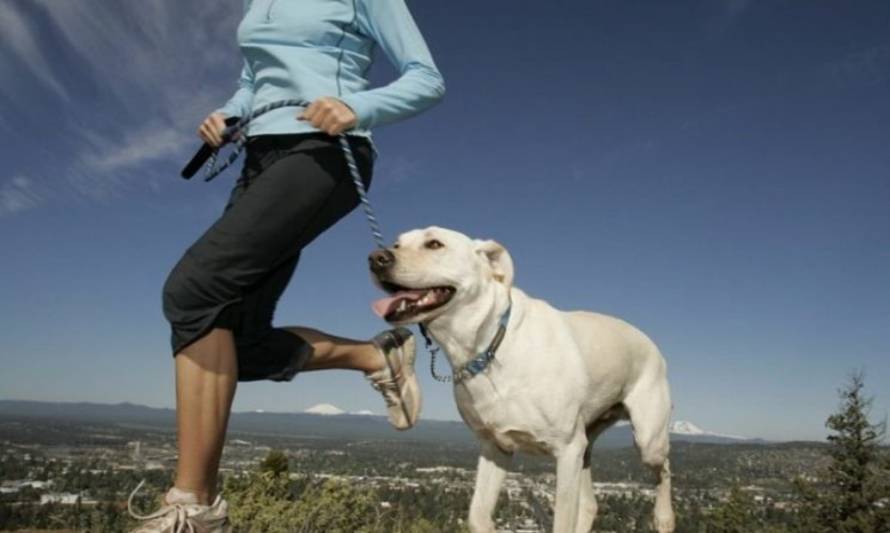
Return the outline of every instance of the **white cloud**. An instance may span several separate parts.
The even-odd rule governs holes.
[[[420,165],[419,161],[401,154],[397,154],[386,158],[380,158],[378,166],[374,171],[375,179],[381,180],[377,187],[382,187],[398,185],[412,180],[418,177],[420,172]],[[371,187],[376,187],[373,183]]]
[[[2,2],[0,6],[0,32],[3,36],[3,44],[9,47],[9,51],[18,60],[16,65],[6,61],[0,62],[0,70],[3,74],[4,83],[0,84],[0,88],[9,96],[16,96],[9,90],[16,86],[11,81],[19,77],[22,69],[29,70],[43,85],[65,101],[69,101],[70,97],[62,84],[58,79],[43,49],[34,37],[35,33],[25,18],[17,11],[12,2]]]
[[[241,15],[240,1],[225,9],[214,2],[91,2],[32,0],[26,10],[14,3],[0,1],[0,77],[0,130],[26,131],[40,136],[39,143],[30,141],[22,146],[51,146],[52,158],[18,158],[19,168],[11,167],[12,174],[25,174],[74,201],[102,201],[147,189],[158,192],[158,174],[182,163],[200,143],[195,133],[201,119],[233,94],[242,60],[235,44],[234,30]],[[5,184],[2,211],[6,215],[41,204],[22,187]],[[21,76],[22,67],[34,76]]]
[[[88,130],[82,131],[77,155],[66,172],[67,185],[81,196],[98,201],[119,198],[131,189],[130,184],[137,179],[155,194],[160,193],[161,180],[158,172],[149,171],[138,174],[134,172],[149,163],[160,164],[184,160],[198,144],[199,140],[179,130],[156,124],[142,126],[136,130],[127,132],[114,139],[100,132]]]
[[[17,175],[0,186],[0,217],[10,215],[36,207],[44,201],[44,196],[37,191],[37,187],[31,179],[25,176]]]
[[[181,131],[167,127],[144,127],[134,132],[128,132],[117,144],[114,150],[104,150],[95,157],[84,161],[90,168],[102,172],[111,172],[139,165],[143,163],[165,159],[180,154],[189,141],[197,145],[197,140],[190,135],[186,135]],[[107,141],[106,139],[97,139],[99,143]],[[95,131],[88,134],[95,136]]]
[[[40,0],[69,50],[92,71],[92,77],[133,113],[125,117],[129,121],[139,121],[146,112],[171,120],[172,125],[196,129],[193,116],[208,112],[219,105],[234,92],[237,71],[231,71],[232,83],[225,87],[212,87],[207,91],[200,85],[208,72],[224,72],[231,65],[241,65],[234,43],[234,30],[225,39],[220,36],[220,28],[233,29],[240,15],[238,9],[221,9],[214,3],[176,3],[157,1],[133,3],[96,3],[87,10],[79,2],[58,2],[54,0]]]

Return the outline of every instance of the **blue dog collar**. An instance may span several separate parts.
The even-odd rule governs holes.
[[[456,384],[474,377],[484,371],[495,357],[497,350],[503,339],[511,315],[512,305],[512,301],[510,301],[507,308],[500,318],[497,332],[487,348],[454,372],[453,376],[449,377],[438,376],[435,371],[435,355],[439,348],[433,348],[431,340],[427,334],[425,327],[419,323],[419,328],[426,342],[428,348],[431,352],[431,370],[433,377],[440,381],[446,382],[452,381]]]

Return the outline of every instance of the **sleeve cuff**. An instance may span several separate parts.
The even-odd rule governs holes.
[[[356,129],[369,129],[372,125],[372,112],[369,104],[361,93],[353,93],[338,97],[340,101],[350,108],[357,118]]]
[[[222,107],[213,111],[216,113],[221,113],[227,116],[225,117],[241,116],[241,111],[239,107],[231,104],[227,104]]]

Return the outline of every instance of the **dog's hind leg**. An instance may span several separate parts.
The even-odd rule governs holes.
[[[642,462],[656,473],[657,483],[653,525],[657,533],[672,533],[675,528],[675,517],[671,502],[671,475],[668,456],[669,452],[669,426],[671,403],[667,380],[663,378],[653,380],[648,385],[639,383],[624,402],[629,413],[634,432],[635,443],[641,455]]]
[[[492,442],[483,439],[481,443],[481,452],[478,464],[475,488],[471,502],[468,523],[471,533],[495,533],[495,524],[492,517],[507,470],[510,465],[512,456],[502,451]]]

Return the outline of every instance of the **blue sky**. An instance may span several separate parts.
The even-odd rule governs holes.
[[[517,285],[563,309],[586,308],[617,315],[641,327],[660,345],[668,361],[677,419],[691,420],[709,430],[779,439],[824,437],[824,420],[837,404],[836,391],[851,370],[865,369],[876,420],[886,417],[890,403],[890,32],[890,4],[878,0],[853,3],[749,0],[569,1],[555,5],[498,0],[461,4],[415,0],[409,3],[449,88],[444,103],[421,116],[374,132],[381,154],[370,193],[387,236],[433,223],[504,242],[514,257]],[[173,404],[173,363],[160,303],[162,283],[182,252],[220,215],[236,173],[230,172],[210,183],[180,180],[177,172],[199,144],[193,132],[204,116],[231,96],[241,62],[234,38],[241,2],[0,2],[0,129],[4,163],[0,178],[0,398]],[[358,210],[310,246],[278,308],[277,324],[306,324],[344,336],[369,337],[384,326],[368,308],[378,294],[369,281],[365,260],[373,242]],[[301,374],[291,383],[241,383],[234,409],[299,410],[320,402],[383,413],[382,400],[357,373],[329,372]],[[424,352],[419,359],[427,418],[457,419],[449,388],[430,380]],[[372,73],[376,84],[392,79],[393,70],[382,55]]]

